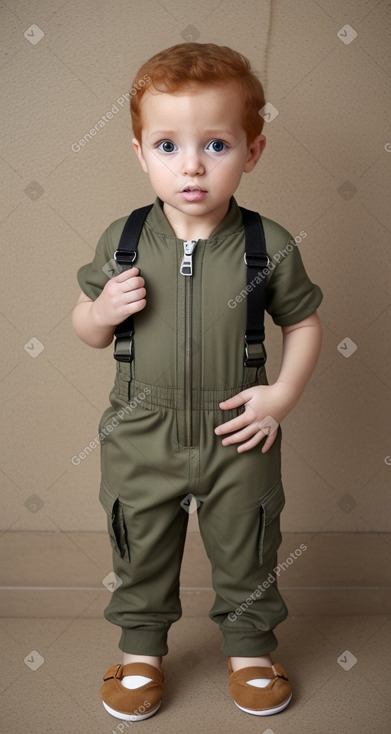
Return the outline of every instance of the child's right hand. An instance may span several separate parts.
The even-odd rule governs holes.
[[[143,309],[146,304],[146,296],[145,281],[139,274],[139,268],[133,267],[112,278],[107,282],[98,298],[93,303],[94,315],[100,326],[115,326],[123,321],[129,316]]]

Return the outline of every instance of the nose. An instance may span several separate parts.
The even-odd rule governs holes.
[[[204,166],[200,155],[195,151],[187,151],[184,155],[182,166],[182,174],[190,176],[201,175],[205,172]]]

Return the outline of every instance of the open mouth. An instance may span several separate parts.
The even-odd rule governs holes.
[[[185,184],[180,191],[180,195],[183,200],[190,202],[199,202],[203,200],[207,195],[207,191],[200,188],[200,186],[192,182],[191,183]]]
[[[196,185],[190,184],[185,186],[181,189],[180,194],[181,198],[189,202],[199,202],[203,200],[206,196],[207,192]]]
[[[188,192],[201,192],[205,193],[205,190],[201,189],[199,186],[195,185],[187,185],[181,189],[181,193]]]

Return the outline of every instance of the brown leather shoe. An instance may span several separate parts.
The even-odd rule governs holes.
[[[229,672],[229,690],[235,704],[246,713],[262,716],[275,714],[283,710],[289,703],[292,697],[292,689],[286,673],[282,666],[276,663],[271,667],[264,667],[256,666],[243,668],[233,673],[231,662],[229,658],[228,662]],[[269,683],[262,687],[248,683],[260,679],[270,679]]]
[[[103,677],[104,682],[100,690],[102,701],[106,710],[112,715],[123,720],[132,721],[138,721],[148,718],[159,710],[163,692],[163,672],[152,665],[144,663],[131,663],[124,665],[112,665]],[[138,688],[130,689],[122,685],[122,679],[126,676],[143,676],[152,680]]]

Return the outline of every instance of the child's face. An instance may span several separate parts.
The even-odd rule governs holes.
[[[229,201],[239,184],[243,173],[251,171],[260,157],[266,143],[265,136],[259,135],[249,147],[241,121],[241,102],[239,92],[235,84],[207,87],[196,85],[173,94],[146,91],[142,100],[142,118],[143,124],[141,145],[135,138],[133,144],[144,171],[148,173],[154,192],[165,202],[164,210],[169,220],[173,207],[175,216],[187,221],[193,217],[206,217],[216,225],[223,218],[228,209]]]

